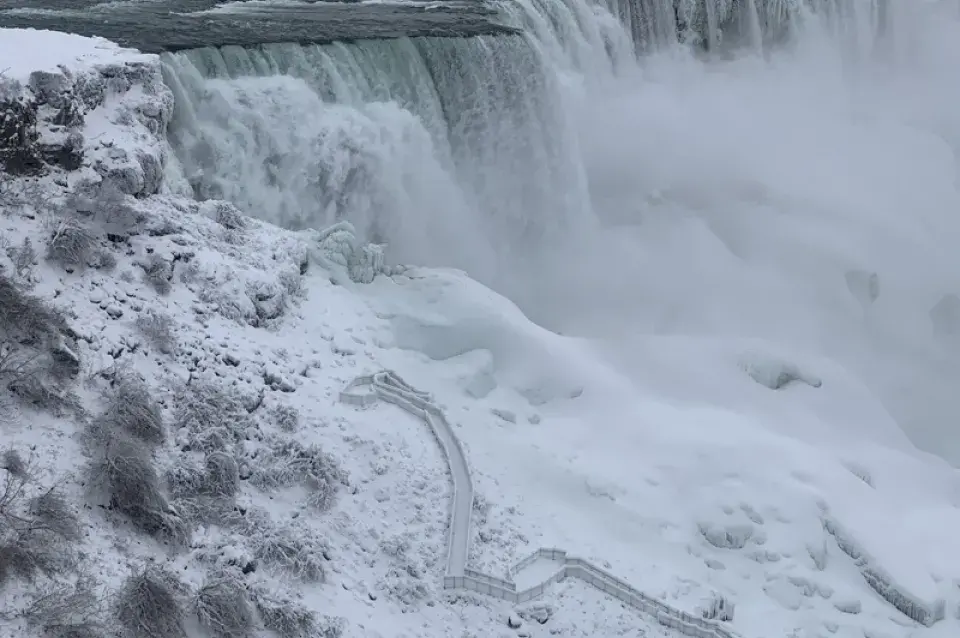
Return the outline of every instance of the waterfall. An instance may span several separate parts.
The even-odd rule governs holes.
[[[351,219],[368,240],[386,242],[390,260],[461,267],[488,284],[509,276],[518,263],[563,236],[574,237],[595,222],[574,120],[579,98],[637,69],[637,55],[648,49],[708,41],[708,49],[740,40],[759,50],[764,39],[802,17],[832,16],[836,8],[865,0],[504,0],[498,5],[505,19],[524,29],[524,35],[374,40],[324,45],[275,44],[197,49],[162,55],[165,78],[177,97],[170,139],[177,161],[175,181],[199,198],[227,198],[252,215],[291,229],[324,226],[343,218]]]
[[[746,0],[744,19],[746,23],[746,39],[748,47],[755,51],[761,51],[763,46],[762,41],[762,34],[757,5],[757,0]]]
[[[558,234],[573,234],[592,223],[590,199],[571,116],[574,95],[586,83],[604,83],[636,63],[632,41],[618,19],[605,8],[577,0],[522,0],[503,7],[506,17],[526,27],[528,35],[461,38],[407,38],[307,46],[291,44],[196,49],[162,56],[165,80],[175,93],[176,105],[170,136],[183,186],[198,198],[226,198],[250,214],[288,228],[322,227],[342,218],[350,219],[369,240],[386,242],[390,260],[461,267],[485,282],[507,275],[516,263]]]

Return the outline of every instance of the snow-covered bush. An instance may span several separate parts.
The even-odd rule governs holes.
[[[423,579],[423,574],[416,571],[412,572],[406,568],[413,565],[408,563],[407,567],[396,565],[389,568],[384,578],[377,585],[394,599],[406,606],[415,607],[433,598],[434,594],[430,584]]]
[[[22,243],[17,247],[8,247],[6,251],[12,265],[15,277],[19,280],[25,280],[35,265],[37,265],[38,257],[35,249],[29,237],[25,237]]]
[[[167,471],[166,478],[167,486],[177,511],[180,516],[189,520],[217,523],[223,523],[225,517],[230,514],[234,506],[234,498],[239,487],[239,476],[237,463],[233,456],[223,452],[212,452],[206,456],[204,467],[199,466],[182,457]]]
[[[84,222],[71,214],[58,218],[53,221],[46,250],[46,256],[48,260],[67,268],[83,267],[87,265],[94,253],[98,243],[98,237],[96,233],[89,229]]]
[[[301,297],[304,292],[302,274],[298,271],[292,268],[280,272],[277,276],[278,283],[286,292],[289,297],[294,298]]]
[[[347,473],[341,467],[337,459],[315,444],[305,446],[295,440],[278,439],[273,440],[270,448],[258,459],[250,479],[251,483],[262,489],[274,489],[296,485],[303,485],[308,491],[308,503],[322,511],[329,509],[335,501],[339,486],[347,482]]]
[[[209,204],[212,208],[211,214],[215,221],[228,230],[239,230],[247,227],[247,217],[238,209],[233,205],[225,201],[209,202]]]
[[[27,515],[33,526],[39,526],[67,541],[77,541],[80,537],[80,527],[78,517],[74,509],[68,502],[64,493],[59,488],[49,488],[28,501]]]
[[[83,414],[83,409],[79,399],[76,394],[62,387],[54,381],[43,377],[36,368],[30,369],[29,373],[16,376],[7,384],[7,389],[24,403],[38,409],[48,411],[58,416],[68,413]]]
[[[103,232],[123,238],[139,232],[145,217],[133,207],[133,198],[122,192],[113,179],[96,182],[84,180],[77,184],[67,198],[60,215],[83,217],[93,220]]]
[[[26,293],[9,278],[0,274],[0,383],[24,400],[40,407],[57,411],[78,408],[79,402],[60,383],[78,374],[80,361],[75,349],[68,345],[68,337],[73,334],[62,315],[37,298]]]
[[[191,534],[186,522],[172,507],[161,489],[160,480],[148,447],[145,443],[120,430],[108,430],[96,433],[102,451],[92,464],[93,477],[105,479],[111,507],[126,516],[137,529],[159,540],[177,543],[186,542]]]
[[[280,526],[260,523],[244,534],[248,539],[254,559],[268,568],[280,569],[297,578],[306,582],[323,582],[325,578],[324,544],[316,538],[316,532],[291,524]]]
[[[196,594],[194,602],[196,614],[201,624],[213,638],[249,638],[255,634],[256,619],[253,606],[249,599],[247,589],[239,573],[231,571],[224,571],[209,576]]]
[[[298,638],[302,636],[314,636],[317,632],[317,615],[296,600],[292,594],[282,591],[272,591],[261,583],[253,589],[255,605],[265,628],[276,633],[281,638]]]
[[[7,277],[0,275],[0,329],[11,339],[30,344],[49,343],[57,339],[60,335],[69,331],[66,321],[61,315],[39,299],[26,293]]]
[[[160,405],[155,401],[146,385],[138,378],[127,375],[117,379],[112,390],[106,397],[106,408],[100,418],[99,428],[108,428],[123,431],[150,445],[159,445],[164,441],[165,431]]]
[[[252,590],[255,605],[265,628],[277,634],[278,638],[301,638],[305,637],[326,638],[339,638],[343,635],[345,623],[342,618],[328,617],[320,618],[296,599],[295,595],[288,591],[268,588],[264,583],[257,583]]]
[[[147,310],[139,315],[136,320],[136,326],[148,343],[164,354],[171,354],[177,346],[176,323],[169,314],[154,310]]]
[[[187,588],[173,572],[160,567],[151,566],[131,576],[126,580],[118,593],[116,603],[116,618],[128,638],[186,638],[184,626],[185,608],[184,602],[188,592]]]
[[[239,476],[238,465],[235,458],[227,453],[214,451],[208,454],[205,460],[205,481],[204,485],[206,493],[220,497],[234,497],[239,489]]]
[[[143,278],[144,282],[151,286],[158,294],[165,295],[169,294],[172,288],[173,270],[173,264],[155,253],[149,255],[144,259],[136,262],[143,272]]]
[[[0,458],[0,548],[0,587],[11,579],[18,578],[30,581],[40,575],[53,576],[69,571],[76,563],[72,545],[80,536],[78,516],[58,488],[42,488],[36,482],[30,466],[15,450],[6,450]]]
[[[108,273],[113,271],[117,265],[117,259],[115,255],[108,250],[101,249],[94,252],[89,261],[89,265],[94,268]]]
[[[299,428],[300,424],[300,416],[299,411],[294,407],[283,403],[279,403],[269,408],[267,419],[282,431],[290,433],[296,432]]]
[[[256,428],[256,423],[249,413],[239,393],[235,389],[205,380],[194,380],[190,385],[186,385],[177,392],[174,401],[174,424],[177,429],[183,431],[190,449],[197,452],[229,451],[247,437],[249,431]]]
[[[247,283],[246,294],[253,303],[256,315],[255,321],[249,322],[256,327],[267,327],[272,322],[282,317],[288,306],[288,297],[286,289],[278,281],[260,280],[252,280]]]
[[[18,614],[26,620],[29,626],[40,630],[45,638],[101,638],[108,634],[101,617],[103,612],[102,596],[97,590],[96,580],[88,574],[83,574],[73,583],[58,583],[41,589],[33,594],[32,601]]]

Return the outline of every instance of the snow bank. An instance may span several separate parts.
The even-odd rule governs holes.
[[[36,71],[56,72],[65,69],[76,70],[98,65],[124,63],[136,60],[146,62],[155,57],[122,48],[114,43],[99,37],[89,37],[49,30],[0,28],[0,73],[9,78],[25,81]]]
[[[621,377],[593,364],[585,343],[553,333],[531,322],[512,302],[458,271],[412,268],[400,277],[378,279],[370,287],[359,290],[392,325],[392,344],[398,348],[420,352],[435,361],[449,361],[476,352],[490,353],[494,383],[486,388],[487,395],[498,384],[519,394],[531,407],[578,397],[588,388],[604,396],[625,390]]]
[[[918,561],[914,549],[916,539],[905,539],[902,534],[897,537],[884,528],[889,519],[881,519],[875,515],[856,518],[856,527],[852,528],[842,524],[828,515],[824,517],[824,527],[835,539],[842,551],[855,561],[868,585],[904,615],[926,626],[931,626],[945,617],[945,603],[928,571],[929,567]],[[875,557],[878,552],[883,558],[879,560]]]

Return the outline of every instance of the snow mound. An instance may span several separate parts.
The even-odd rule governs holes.
[[[597,366],[591,366],[586,344],[553,333],[533,323],[510,301],[455,270],[431,270],[412,268],[399,277],[378,279],[361,293],[370,298],[381,317],[388,319],[392,327],[392,344],[400,349],[416,351],[435,361],[449,361],[480,353],[490,358],[491,370],[480,373],[479,384],[501,384],[524,397],[531,407],[578,397],[589,387],[604,394],[622,389],[622,380]]]
[[[2,72],[5,76],[24,81],[34,72],[56,72],[66,69],[85,68],[98,65],[122,62],[146,61],[154,57],[123,48],[112,42],[99,37],[87,37],[56,31],[45,30],[0,28],[0,59],[4,60]]]

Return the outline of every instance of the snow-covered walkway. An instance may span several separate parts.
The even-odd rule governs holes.
[[[654,616],[660,624],[675,629],[685,635],[700,638],[735,638],[736,634],[718,622],[697,617],[669,606],[639,591],[626,582],[584,559],[570,556],[563,549],[541,548],[513,567],[507,578],[498,578],[466,567],[470,541],[471,516],[474,492],[466,458],[460,443],[442,412],[432,401],[429,394],[416,390],[391,371],[382,371],[376,374],[357,377],[340,395],[341,401],[364,408],[383,400],[394,404],[424,421],[437,441],[448,463],[453,486],[449,529],[447,566],[443,584],[444,589],[466,589],[515,603],[525,602],[541,596],[549,586],[568,577],[577,578],[640,611]],[[558,567],[551,575],[518,592],[514,576],[526,568],[545,559],[555,562]]]

